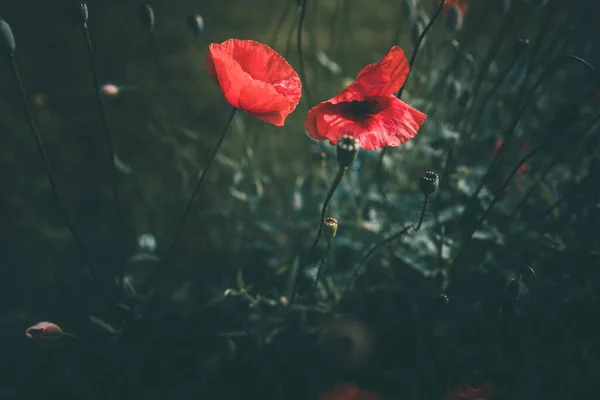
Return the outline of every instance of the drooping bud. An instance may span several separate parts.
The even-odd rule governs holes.
[[[26,329],[26,336],[30,339],[57,339],[61,338],[64,334],[61,328],[57,325],[53,323],[49,322],[40,322]]]
[[[338,221],[335,218],[329,217],[325,219],[323,228],[323,232],[326,240],[328,241],[332,240],[335,236],[337,232],[338,225]]]
[[[337,159],[339,164],[341,168],[348,168],[356,159],[360,148],[360,144],[359,140],[353,137],[348,135],[343,135],[339,140],[337,144]]]
[[[4,20],[0,18],[0,56],[12,56],[15,50],[16,46],[15,40],[10,25]]]
[[[204,30],[204,22],[202,16],[199,14],[193,14],[189,16],[188,15],[187,22],[188,27],[196,39],[198,39],[201,35]]]
[[[80,23],[84,24],[87,23],[89,16],[88,8],[86,3],[80,3],[76,5],[76,7],[77,17]]]
[[[419,186],[422,193],[426,196],[430,195],[436,191],[439,185],[439,177],[437,173],[433,171],[425,171],[421,176],[419,182]]]
[[[141,22],[145,25],[148,30],[152,32],[154,30],[155,24],[155,15],[153,9],[150,5],[142,5],[139,9],[139,15]]]
[[[464,18],[464,13],[458,5],[453,5],[447,10],[446,21],[446,25],[448,29],[452,32],[457,32],[462,29]]]
[[[522,37],[518,37],[514,42],[513,47],[513,51],[514,57],[517,57],[524,53],[525,49],[526,50],[530,43],[529,39]]]

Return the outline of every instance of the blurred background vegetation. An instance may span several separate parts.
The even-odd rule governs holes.
[[[0,398],[198,398],[311,398],[339,380],[358,381],[390,398],[438,398],[445,388],[460,381],[492,379],[505,388],[499,398],[569,398],[586,393],[588,379],[598,372],[600,353],[589,328],[597,311],[598,257],[598,190],[586,191],[581,202],[552,212],[556,216],[530,239],[513,234],[564,194],[582,188],[575,183],[591,174],[589,166],[598,155],[597,128],[563,154],[572,137],[566,135],[530,167],[541,171],[562,156],[560,164],[522,212],[511,214],[524,195],[513,188],[468,255],[469,272],[448,281],[449,267],[461,244],[461,214],[469,194],[476,187],[521,98],[520,85],[529,85],[555,55],[571,52],[599,66],[597,1],[550,1],[545,7],[514,0],[517,10],[483,87],[486,93],[511,61],[514,39],[525,36],[540,46],[529,77],[525,61],[511,70],[480,127],[464,137],[463,113],[449,93],[450,87],[467,88],[474,82],[468,63],[443,76],[454,53],[440,44],[455,39],[479,66],[507,18],[500,1],[472,1],[462,30],[450,33],[441,17],[426,39],[402,99],[430,116],[416,139],[389,154],[385,171],[394,210],[385,209],[377,197],[372,172],[379,152],[363,152],[355,169],[334,200],[332,212],[340,221],[340,231],[327,268],[347,272],[371,244],[418,217],[422,199],[417,183],[422,170],[433,169],[441,173],[450,147],[456,149],[447,188],[426,215],[425,230],[379,259],[343,312],[355,318],[334,326],[362,340],[373,335],[377,351],[357,368],[332,344],[315,339],[332,314],[301,310],[291,315],[222,298],[226,288],[237,288],[236,275],[253,286],[251,291],[275,302],[286,294],[289,272],[302,260],[313,238],[324,193],[336,167],[333,147],[316,144],[304,131],[303,121],[310,106],[306,95],[281,129],[239,113],[195,206],[168,272],[160,276],[168,298],[151,317],[136,309],[143,300],[130,293],[126,311],[108,310],[57,210],[7,62],[0,63],[0,255]],[[278,50],[298,70],[296,34],[299,9],[294,0],[154,1],[156,46],[163,79],[153,58],[148,33],[138,17],[139,2],[124,0],[89,1],[89,26],[102,83],[121,87],[119,94],[103,98],[117,151],[129,277],[134,288],[147,277],[154,255],[139,245],[140,235],[149,234],[156,239],[158,255],[165,250],[213,143],[224,127],[230,108],[204,68],[208,44],[234,38],[259,40]],[[116,298],[120,254],[110,187],[110,167],[83,36],[69,1],[0,1],[0,16],[11,25],[17,44],[15,57],[58,183],[58,189],[109,298]],[[414,47],[414,25],[434,15],[435,1],[417,1],[419,14],[408,15],[404,0],[309,0],[303,35],[308,87],[314,103],[334,96],[367,64],[377,61],[396,43],[409,55]],[[516,133],[520,143],[540,144],[555,111],[567,103],[578,102],[587,123],[596,115],[592,84],[580,69],[563,69],[542,85],[536,106]],[[508,323],[496,314],[507,281],[522,265],[545,266],[535,315],[524,311]],[[54,321],[83,339],[76,342],[28,343],[23,330],[41,320]],[[429,303],[450,285],[465,302],[439,318],[429,314]],[[202,15],[206,28],[196,41],[185,21],[195,12]],[[520,157],[516,141],[505,167],[508,171]],[[442,213],[448,236],[444,239],[433,217]],[[430,343],[430,355],[424,357],[415,339]],[[529,174],[520,183],[527,189],[537,181]],[[385,281],[396,282],[401,289],[380,289]],[[560,219],[575,206],[580,212]],[[436,317],[442,328],[428,326]],[[505,220],[514,215],[516,228]]]

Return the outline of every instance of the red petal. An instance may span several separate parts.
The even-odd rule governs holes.
[[[226,99],[232,106],[248,112],[257,118],[281,127],[288,115],[296,108],[301,96],[301,82],[298,75],[284,58],[268,46],[259,42],[248,40],[231,39],[219,44],[210,44],[206,62],[208,71],[213,80],[219,85]]]
[[[347,384],[341,384],[331,389],[327,392],[321,396],[321,400],[381,400],[381,396],[376,393],[366,390],[361,389],[354,384],[349,383]]]
[[[382,60],[377,63],[368,65],[358,74],[357,79],[333,99],[332,103],[343,101],[362,100],[366,97],[383,96],[391,95],[398,91],[403,85],[409,73],[409,64],[402,49],[395,45]]]
[[[342,103],[333,104],[329,102],[319,104],[309,111],[308,118],[305,122],[305,126],[311,136],[318,140],[328,139],[334,146],[342,135],[351,135],[359,140],[362,148],[366,150],[374,150],[389,146],[399,146],[414,137],[425,120],[427,116],[393,96],[385,97],[377,97],[371,100],[377,103],[377,112],[368,117],[360,118],[345,113],[346,105]]]

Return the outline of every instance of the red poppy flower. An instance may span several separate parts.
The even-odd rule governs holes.
[[[452,391],[449,391],[444,395],[443,400],[462,400],[460,399],[469,400],[489,400],[493,396],[494,390],[494,386],[493,382],[484,382],[481,386],[477,387],[471,387],[464,383],[460,385]]]
[[[349,383],[345,384],[341,384],[331,389],[320,397],[320,400],[380,400],[382,399],[380,395],[376,393],[366,390],[361,389],[354,384]]]
[[[299,102],[302,92],[302,85],[298,75],[287,61],[279,54],[267,45],[254,41],[248,40],[230,39],[220,44],[210,44],[206,62],[207,69],[213,80],[219,86],[228,102],[234,107],[245,111],[257,118],[276,126],[283,126],[286,118],[296,107]]]
[[[366,150],[374,150],[389,146],[399,146],[414,137],[427,116],[403,102],[393,95],[403,86],[409,72],[409,64],[400,47],[394,46],[380,62],[368,65],[359,73],[357,79],[336,96],[315,106],[309,111],[305,126],[310,135],[317,140],[329,140],[334,146],[342,135],[351,135],[358,139],[362,148]]]
[[[465,16],[469,9],[469,6],[468,1],[464,0],[446,0],[442,11],[442,15],[446,16],[446,13],[447,15],[449,9],[453,6],[457,6],[460,10],[461,11],[463,16]],[[436,0],[436,4],[439,6],[441,4],[441,0]]]

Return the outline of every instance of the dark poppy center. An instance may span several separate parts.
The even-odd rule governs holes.
[[[352,101],[346,103],[345,112],[355,117],[362,118],[368,117],[372,116],[375,112],[377,104],[375,101],[364,100],[362,101]]]

